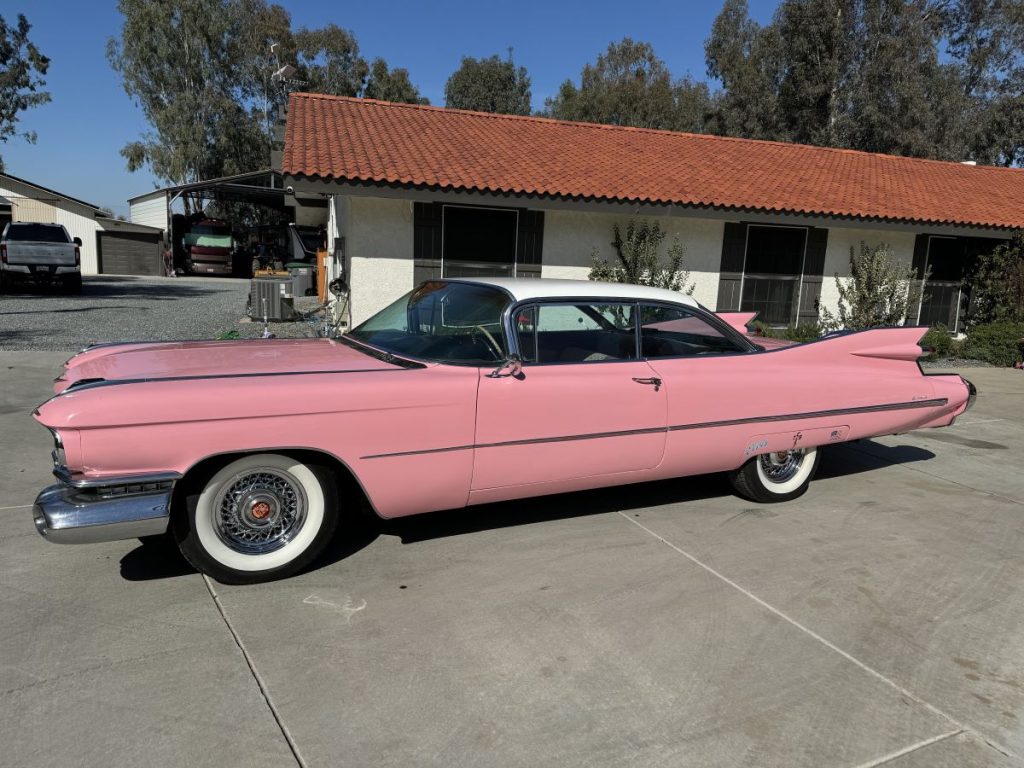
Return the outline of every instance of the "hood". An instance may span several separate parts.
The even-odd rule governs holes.
[[[243,375],[270,375],[290,373],[371,371],[393,369],[395,365],[332,339],[272,339],[268,340],[217,341],[115,344],[90,348],[68,360],[63,373],[55,382],[54,391],[59,394],[78,382],[121,380],[227,377]]]

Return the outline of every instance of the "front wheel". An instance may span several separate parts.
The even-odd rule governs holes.
[[[805,493],[817,469],[820,458],[820,451],[816,447],[779,452],[775,452],[754,457],[737,470],[729,473],[729,479],[737,493],[744,497],[757,502],[770,503],[794,499]]]
[[[185,508],[177,511],[174,528],[175,538],[184,557],[198,570],[222,583],[247,584],[269,581],[293,575],[307,565],[323,550],[337,528],[338,510],[335,478],[328,469],[305,464],[291,457],[278,454],[255,454],[237,459],[213,474],[204,484],[185,496]]]

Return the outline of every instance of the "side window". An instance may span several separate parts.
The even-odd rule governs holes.
[[[589,304],[559,304],[532,305],[516,312],[515,323],[521,352],[525,362],[544,363],[572,363],[636,359],[635,305],[615,303]]]
[[[695,313],[682,308],[653,305],[642,305],[640,309],[641,341],[642,356],[646,358],[679,357],[739,352],[743,350],[717,328]]]

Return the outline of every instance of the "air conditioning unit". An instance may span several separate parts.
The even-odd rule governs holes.
[[[282,277],[272,276],[264,276],[253,278],[251,282],[250,307],[250,315],[255,320],[262,320],[265,316],[268,321],[289,321],[295,319],[297,315],[294,307],[293,288],[293,280],[292,275]]]

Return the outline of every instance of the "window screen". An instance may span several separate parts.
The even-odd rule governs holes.
[[[803,228],[751,226],[748,230],[741,305],[742,311],[757,311],[761,321],[776,325],[787,325],[794,319],[808,231]]]
[[[445,206],[443,210],[443,277],[514,277],[518,212],[513,209],[498,209],[450,206]]]

